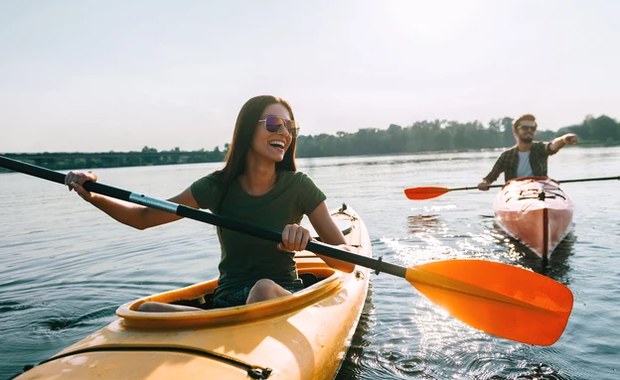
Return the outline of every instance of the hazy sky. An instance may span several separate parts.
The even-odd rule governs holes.
[[[553,129],[583,122],[586,115],[620,117],[620,1],[604,0],[489,1],[388,0],[254,1],[164,1],[0,0],[0,152],[82,151],[89,152],[141,150],[145,144],[161,151],[178,147],[184,150],[211,149],[229,142],[237,113],[246,100],[258,94],[273,94],[290,100],[305,135],[343,131],[354,132],[361,128],[387,128],[391,123],[407,126],[416,121],[440,119],[487,122],[492,119],[529,113],[537,115],[541,129]]]

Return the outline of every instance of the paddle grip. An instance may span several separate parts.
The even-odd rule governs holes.
[[[0,157],[0,166],[4,167],[8,169],[44,179],[64,185],[65,181],[65,174],[47,169],[36,165],[28,164],[1,156]],[[86,182],[83,186],[86,190],[128,201],[130,196],[131,192],[94,182]]]

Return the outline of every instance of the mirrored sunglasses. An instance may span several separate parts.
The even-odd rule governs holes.
[[[278,133],[282,130],[283,126],[294,139],[298,136],[299,128],[297,123],[293,120],[285,119],[278,116],[268,115],[263,119],[257,121],[260,122],[264,122],[266,130],[271,133]]]

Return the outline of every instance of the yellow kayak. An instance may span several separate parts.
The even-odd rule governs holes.
[[[248,305],[218,309],[209,309],[210,296],[218,281],[213,280],[132,301],[119,307],[116,312],[119,318],[106,326],[17,377],[17,379],[188,379],[331,379],[335,377],[345,356],[362,311],[368,289],[369,269],[359,266],[351,273],[345,273],[332,269],[313,253],[305,250],[295,255],[299,274],[306,285],[305,289],[289,296]],[[357,248],[357,255],[371,256],[371,246],[367,230],[362,220],[351,210],[344,207],[331,215],[345,234],[348,244]],[[138,305],[148,301],[188,304],[208,308],[196,311],[155,313],[137,311]]]

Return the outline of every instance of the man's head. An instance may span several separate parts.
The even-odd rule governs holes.
[[[535,132],[537,125],[535,117],[531,114],[524,114],[513,122],[513,132],[517,134],[517,131],[520,127],[531,128],[533,127]]]
[[[518,141],[529,143],[533,141],[534,136],[537,126],[536,120],[534,116],[530,114],[525,114],[520,117],[514,121],[513,126],[513,133]]]

